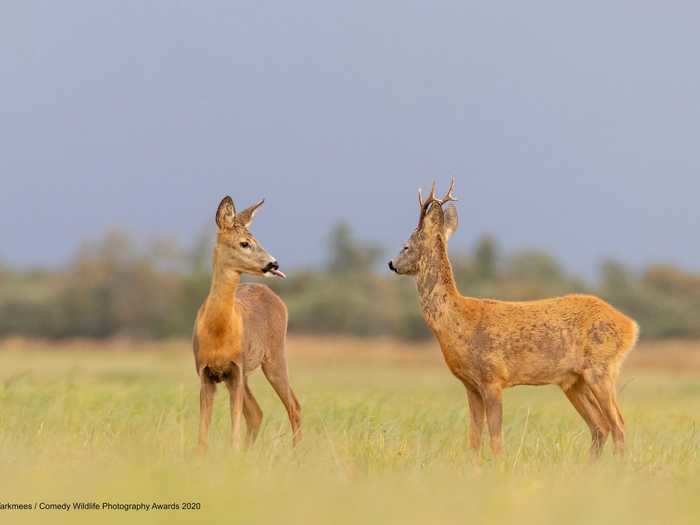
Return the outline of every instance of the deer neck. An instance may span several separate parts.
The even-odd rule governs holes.
[[[206,302],[206,306],[204,314],[207,321],[207,325],[221,329],[235,325],[231,321],[238,315],[235,298],[236,289],[240,283],[241,275],[239,272],[234,272],[225,269],[219,264],[217,264],[217,258],[215,253],[213,268],[211,286]]]
[[[443,324],[449,323],[451,312],[462,297],[458,291],[447,253],[446,243],[442,235],[438,235],[434,245],[422,259],[419,263],[419,269],[416,282],[423,316],[426,322],[434,332],[439,332]]]

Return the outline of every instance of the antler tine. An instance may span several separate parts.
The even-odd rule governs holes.
[[[422,195],[422,190],[420,187],[418,190],[418,199],[419,205],[421,209],[427,204],[437,200],[435,194],[436,188],[436,184],[434,180],[433,182],[431,192],[428,197],[426,201],[423,200]]]
[[[439,201],[441,205],[447,203],[447,202],[456,201],[458,200],[454,195],[453,193],[455,185],[455,179],[453,176],[448,190],[444,197],[441,199]]]
[[[420,214],[419,218],[418,229],[422,228],[423,221],[428,209],[433,202],[437,202],[441,204],[439,200],[436,197],[436,183],[437,182],[433,181],[431,191],[426,200],[424,201],[422,197],[422,192],[420,188],[418,191],[418,196],[420,208]]]
[[[431,202],[436,200],[436,181],[434,180],[432,184],[431,192],[428,198],[427,202]]]

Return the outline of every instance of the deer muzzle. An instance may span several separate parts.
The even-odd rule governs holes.
[[[286,278],[286,276],[283,272],[279,270],[279,265],[276,260],[268,263],[262,270],[262,274],[269,274],[274,275],[281,278]]]

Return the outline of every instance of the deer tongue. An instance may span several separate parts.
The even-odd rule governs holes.
[[[271,269],[267,272],[278,277],[282,278],[286,278],[286,276],[282,271],[275,269]]]

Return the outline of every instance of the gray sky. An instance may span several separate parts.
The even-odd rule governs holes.
[[[333,221],[346,218],[361,237],[379,240],[393,253],[415,225],[417,214],[415,190],[437,177],[442,189],[456,175],[461,224],[451,248],[468,246],[485,230],[496,235],[509,251],[531,245],[551,251],[576,272],[591,274],[600,258],[609,255],[637,266],[650,261],[669,261],[700,269],[698,124],[700,120],[699,9],[691,2],[405,2],[260,2],[91,1],[41,2],[20,0],[0,3],[0,259],[15,264],[60,264],[83,241],[115,225],[144,237],[171,234],[186,243],[210,224],[220,197],[229,192],[240,208],[263,196],[268,200],[252,231],[287,268],[316,261],[323,252],[322,238]]]

